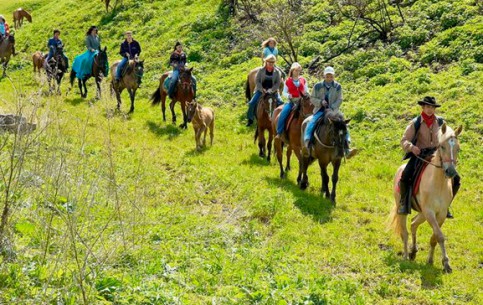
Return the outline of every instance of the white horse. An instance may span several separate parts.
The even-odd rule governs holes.
[[[407,215],[399,215],[397,212],[400,199],[400,195],[396,188],[398,181],[399,173],[403,171],[405,164],[398,169],[394,183],[394,190],[395,204],[391,212],[390,219],[392,228],[402,239],[404,246],[404,259],[415,259],[418,249],[416,241],[416,232],[419,225],[427,221],[433,229],[433,233],[430,242],[430,249],[427,262],[433,264],[435,246],[438,242],[442,251],[442,262],[445,272],[452,273],[444,242],[445,238],[441,229],[446,217],[449,205],[453,199],[452,184],[452,178],[457,175],[456,168],[457,158],[459,150],[459,143],[457,137],[462,132],[462,125],[456,131],[454,131],[444,123],[440,129],[438,135],[438,142],[439,144],[435,153],[422,175],[419,189],[415,196],[416,199],[419,203],[421,210],[412,220],[411,225],[412,243],[411,252],[408,257],[408,234],[406,222]]]

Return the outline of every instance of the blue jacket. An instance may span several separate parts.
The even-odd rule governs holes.
[[[134,40],[130,43],[126,40],[121,44],[120,51],[120,55],[123,57],[127,57],[125,53],[129,53],[130,57],[130,58],[134,58],[136,54],[139,56],[141,52],[141,48],[139,43],[138,42]]]
[[[55,38],[51,38],[48,40],[48,44],[47,44],[49,51],[49,53],[53,46],[54,51],[55,50],[58,48],[63,48],[63,44],[61,40],[61,39],[56,40]]]

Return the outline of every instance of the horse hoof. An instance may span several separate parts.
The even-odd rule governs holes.
[[[409,255],[409,259],[412,261],[414,261],[416,257],[416,255],[418,251],[419,250],[412,250]]]
[[[449,264],[445,264],[443,269],[444,273],[445,273],[449,274],[452,273],[452,269]]]
[[[307,182],[301,182],[300,185],[300,189],[303,190],[307,189],[307,188],[309,185],[309,183]]]

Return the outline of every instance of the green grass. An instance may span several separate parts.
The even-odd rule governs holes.
[[[320,171],[316,165],[309,170],[310,188],[301,192],[296,185],[297,161],[293,161],[287,180],[280,181],[277,162],[269,164],[258,157],[252,129],[244,127],[243,115],[245,111],[243,84],[247,70],[259,64],[259,58],[239,62],[223,50],[227,39],[212,36],[202,27],[213,20],[215,30],[224,26],[218,14],[218,1],[125,1],[115,13],[106,14],[100,2],[59,1],[7,1],[0,3],[0,13],[9,16],[18,5],[33,10],[34,22],[17,31],[19,57],[12,59],[8,77],[0,80],[0,110],[14,112],[22,105],[26,116],[36,109],[35,118],[39,125],[38,138],[29,149],[19,185],[11,217],[14,260],[0,263],[0,304],[83,304],[82,289],[89,304],[481,304],[483,271],[481,189],[482,123],[479,103],[483,97],[481,65],[469,73],[465,65],[449,64],[439,74],[411,62],[406,68],[394,58],[386,73],[385,85],[381,85],[368,69],[359,69],[354,73],[341,68],[340,78],[345,91],[343,109],[347,117],[354,117],[350,127],[354,146],[364,149],[359,156],[343,164],[340,173],[337,207],[333,206],[320,195]],[[415,100],[426,94],[434,95],[444,104],[440,111],[452,127],[463,124],[459,170],[463,185],[452,207],[456,218],[445,223],[443,230],[447,238],[447,250],[454,273],[442,274],[438,247],[434,267],[425,264],[431,232],[427,223],[419,228],[420,253],[414,262],[402,261],[400,240],[385,230],[385,222],[392,204],[392,177],[401,162],[399,140],[407,121],[419,111]],[[76,88],[66,96],[68,85],[64,82],[62,96],[47,96],[44,82],[32,74],[30,54],[44,45],[54,27],[61,28],[69,57],[82,51],[83,33],[90,24],[98,24],[103,39],[110,50],[116,50],[125,29],[133,28],[144,49],[146,79],[138,97],[134,115],[112,114],[117,102],[107,94],[109,85],[104,85],[104,98],[94,102],[94,83],[90,80],[88,100],[80,99]],[[188,49],[201,49],[204,60],[193,63],[199,82],[201,102],[214,107],[216,115],[214,146],[196,152],[192,127],[184,131],[162,121],[159,108],[151,108],[147,97],[156,89],[158,76],[165,70],[168,53],[176,39],[186,42]],[[0,151],[2,168],[6,167],[11,145]],[[374,64],[384,61],[378,50],[371,59]],[[128,96],[123,94],[123,112],[127,111]],[[115,52],[110,51],[110,61],[117,59]],[[12,135],[3,135],[9,144],[13,139]],[[197,33],[190,25],[199,21]]]

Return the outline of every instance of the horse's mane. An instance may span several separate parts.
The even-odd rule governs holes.
[[[438,133],[438,137],[439,143],[441,143],[445,142],[448,138],[456,136],[455,135],[455,133],[453,129],[447,125],[446,126],[446,131],[443,135],[441,128],[439,129]]]
[[[328,109],[326,111],[325,109],[324,119],[324,123],[329,123],[329,119],[334,122],[335,121],[343,121],[344,119],[343,115],[340,111],[336,110]]]

